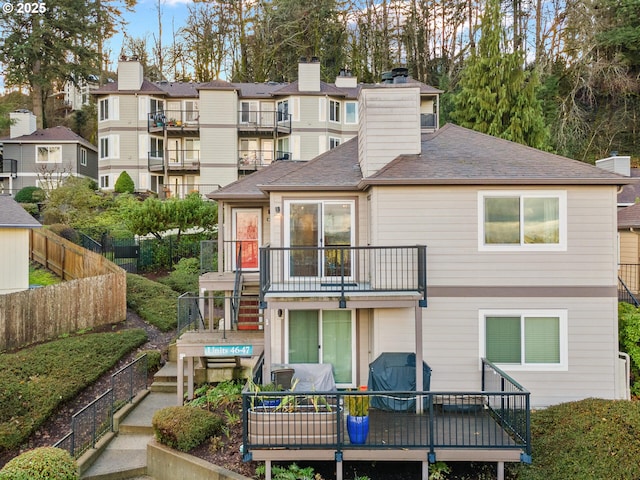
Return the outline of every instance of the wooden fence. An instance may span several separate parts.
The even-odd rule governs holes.
[[[32,229],[30,240],[31,259],[51,270],[66,281],[58,284],[4,295],[0,295],[0,351],[8,350],[34,343],[52,339],[64,334],[83,329],[120,322],[126,318],[126,272],[102,256],[87,250],[44,229]]]

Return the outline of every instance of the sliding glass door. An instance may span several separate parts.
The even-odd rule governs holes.
[[[349,247],[354,244],[354,201],[291,201],[286,204],[286,213],[288,220],[288,227],[286,231],[286,246],[291,248],[289,263],[289,277],[318,277],[330,279],[332,277],[351,277],[352,268]]]

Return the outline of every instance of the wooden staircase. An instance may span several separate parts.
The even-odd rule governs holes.
[[[239,308],[237,330],[262,330],[263,313],[259,310],[259,286],[255,285],[243,284],[239,304]]]

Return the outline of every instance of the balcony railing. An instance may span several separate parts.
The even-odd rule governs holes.
[[[10,174],[13,178],[17,178],[17,160],[13,159],[2,159],[0,162],[0,173],[5,174]]]
[[[185,132],[199,129],[199,110],[162,110],[149,113],[148,118],[148,132],[156,132],[160,130],[166,130],[178,132]]]
[[[291,125],[292,115],[274,110],[258,110],[254,111],[244,110],[238,111],[238,128],[242,131],[249,131],[257,133],[261,131],[268,133],[276,130],[278,133],[287,134],[291,132]]]
[[[166,153],[168,157],[167,168],[170,171],[196,171],[200,169],[200,150],[167,150]],[[165,152],[161,151],[150,151],[148,154],[148,167],[150,171],[160,171],[164,170],[164,158]]]
[[[426,129],[435,129],[437,125],[436,120],[436,115],[433,113],[420,113],[421,128]]]
[[[291,159],[291,153],[283,151],[276,151],[274,157],[274,152],[271,150],[239,150],[239,159],[238,166],[239,170],[257,170],[271,164],[274,160],[287,160]]]
[[[434,391],[354,391],[308,392],[287,391],[281,392],[243,392],[243,440],[245,460],[251,460],[251,450],[292,449],[312,450],[327,449],[338,452],[351,449],[368,450],[424,450],[435,461],[435,449],[494,450],[516,450],[521,461],[530,462],[531,448],[530,417],[530,393],[489,362],[483,359],[482,384],[486,387],[479,391],[438,392]],[[345,428],[346,398],[352,396],[369,399],[369,431],[364,443],[351,442]]]
[[[260,300],[262,308],[267,308],[265,299],[268,294],[279,294],[283,295],[305,293],[336,295],[340,296],[340,307],[346,307],[345,295],[359,292],[393,292],[409,294],[420,293],[420,306],[426,306],[426,246],[352,247],[348,246],[316,247],[293,247],[279,248],[268,246],[260,248]]]
[[[160,199],[175,198],[183,198],[192,193],[198,193],[202,196],[204,196],[219,189],[221,185],[215,184],[196,184],[186,183],[178,184],[172,183],[174,184],[160,184],[158,187],[158,195]]]

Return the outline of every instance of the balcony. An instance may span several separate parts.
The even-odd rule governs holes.
[[[299,392],[295,391],[273,392],[243,392],[243,451],[245,460],[285,460],[334,459],[349,460],[444,461],[531,462],[530,393],[519,384],[491,363],[483,359],[481,373],[481,391],[363,391]],[[347,397],[356,396],[371,405],[368,414],[368,432],[364,439],[351,441],[345,427]],[[331,416],[317,409],[303,410],[305,405],[330,405]],[[323,435],[310,435],[311,426],[320,423],[318,430]],[[287,424],[280,423],[297,414],[300,418]],[[286,405],[288,408],[264,406],[270,404]],[[318,413],[312,421],[313,410]]]
[[[424,131],[434,131],[437,127],[437,116],[433,113],[421,113],[420,115],[421,129]]]
[[[271,150],[240,150],[239,153],[238,169],[241,171],[253,171],[258,170],[271,164],[274,159],[274,152]],[[291,156],[290,152],[276,151],[275,154],[275,160],[289,160]]]
[[[200,169],[200,150],[167,150],[166,153],[168,160],[166,167],[168,172],[183,172],[187,173],[198,172]],[[148,154],[148,169],[152,172],[163,172],[165,168],[164,159],[165,152],[159,151],[150,151]]]
[[[268,246],[260,248],[260,298],[261,308],[266,308],[268,297],[298,297],[311,294],[329,297],[339,297],[340,308],[346,308],[346,296],[369,294],[389,294],[417,296],[420,306],[425,307],[427,303],[426,272],[426,246],[420,246],[358,247],[345,246],[319,247],[295,247],[279,248]]]
[[[193,136],[199,134],[199,112],[196,110],[163,110],[150,113],[148,116],[148,132],[151,133],[167,132],[168,136]]]
[[[242,110],[238,112],[238,132],[242,135],[287,135],[291,133],[291,115],[273,110],[260,110],[254,111]]]
[[[2,159],[0,162],[0,174],[9,174],[13,178],[17,178],[17,160],[13,159]]]

